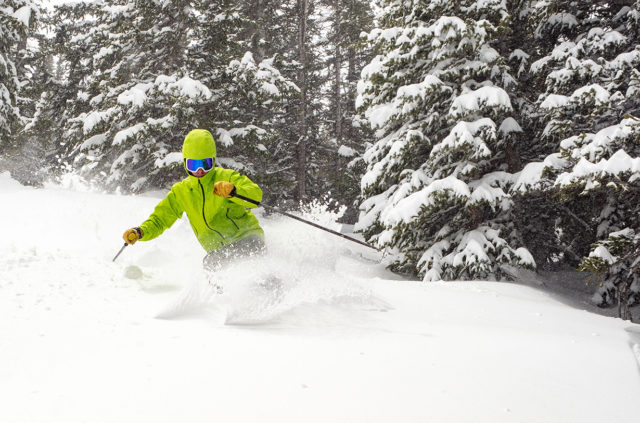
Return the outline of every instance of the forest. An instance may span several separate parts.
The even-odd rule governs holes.
[[[219,165],[246,173],[264,189],[264,202],[293,209],[315,200],[348,207],[343,219],[370,243],[389,252],[389,269],[426,281],[455,280],[514,280],[520,269],[544,271],[579,268],[597,288],[593,299],[600,307],[618,306],[620,317],[630,319],[629,308],[640,303],[640,1],[634,0],[258,0],[110,0],[45,4],[32,0],[0,0],[0,172],[7,171],[22,184],[35,186],[73,174],[99,189],[120,194],[165,190],[184,177],[180,149],[185,135],[191,128],[208,128],[217,140]]]

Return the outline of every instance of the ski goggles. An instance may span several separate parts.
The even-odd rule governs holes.
[[[195,172],[201,168],[206,172],[212,169],[215,163],[214,158],[208,158],[204,159],[184,159],[186,169],[190,172]]]

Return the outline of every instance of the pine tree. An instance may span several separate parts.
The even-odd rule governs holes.
[[[630,239],[627,249],[616,247],[618,253],[604,254],[608,245],[614,245],[615,234],[638,231],[637,181],[640,168],[635,164],[640,151],[636,142],[640,135],[637,117],[640,103],[638,96],[638,67],[640,63],[640,3],[635,0],[569,2],[563,1],[537,2],[534,8],[536,27],[532,55],[537,58],[531,65],[532,84],[540,91],[536,111],[527,117],[540,130],[537,134],[539,159],[525,167],[531,183],[520,200],[524,205],[520,221],[535,221],[538,229],[526,235],[528,245],[551,246],[534,252],[536,259],[568,264],[594,270],[604,268],[595,262],[603,254],[609,266],[604,291],[597,296],[601,305],[608,305],[615,296],[611,290],[623,280],[633,280],[629,273],[635,249]],[[631,290],[640,290],[636,282]]]
[[[203,14],[206,20],[218,22],[218,30],[225,30],[222,44],[227,46],[221,49],[221,43],[209,44],[210,35],[201,37],[204,41],[201,52],[207,57],[214,57],[215,72],[209,67],[197,67],[203,74],[202,80],[215,87],[219,99],[209,114],[214,117],[212,126],[217,128],[217,136],[220,146],[219,152],[221,164],[242,171],[262,186],[266,201],[272,202],[291,195],[293,188],[293,155],[288,147],[287,138],[291,134],[292,120],[290,106],[291,99],[297,96],[297,87],[285,70],[289,65],[274,45],[273,28],[282,7],[279,3],[266,0],[247,0],[230,4],[223,10],[219,10],[217,2],[212,2],[207,12]],[[266,13],[267,9],[276,13]]]
[[[18,99],[21,74],[19,76],[15,61],[20,60],[26,47],[26,39],[28,30],[34,27],[38,16],[39,10],[31,0],[1,0],[0,5],[0,156],[14,154],[17,146],[15,133],[21,124],[21,115],[18,105]]]
[[[372,134],[368,126],[355,111],[355,103],[357,92],[357,82],[363,67],[372,59],[371,52],[361,40],[360,35],[363,31],[370,31],[373,26],[373,13],[368,3],[354,0],[328,0],[325,5],[327,18],[325,23],[328,35],[325,43],[320,44],[326,53],[327,85],[323,97],[327,97],[327,104],[323,111],[323,138],[326,144],[322,170],[325,188],[337,202],[348,206],[347,215],[342,219],[353,222],[357,217],[357,207],[356,200],[359,193],[359,183],[364,171],[362,156],[367,143],[372,141]]]
[[[212,98],[211,90],[199,81],[191,79],[187,65],[188,49],[197,14],[187,1],[164,2],[140,1],[133,3],[125,1],[106,1],[97,12],[96,21],[88,35],[75,40],[84,44],[87,51],[99,50],[89,57],[91,73],[86,86],[90,93],[81,98],[92,108],[69,119],[66,135],[72,147],[66,155],[82,173],[113,188],[135,191],[152,187],[165,187],[182,175],[180,148],[186,130],[199,126],[198,111],[204,103]]]
[[[32,178],[39,180],[57,176],[69,169],[63,160],[75,146],[65,132],[69,119],[92,109],[87,99],[92,95],[87,83],[91,73],[91,57],[98,53],[100,47],[86,42],[86,38],[90,36],[98,8],[96,3],[79,2],[72,4],[64,4],[42,14],[41,25],[43,30],[33,36],[39,48],[27,61],[27,66],[30,70],[26,94],[33,103],[32,110],[27,123],[21,132],[21,158],[31,165],[21,180]],[[40,161],[43,157],[47,159],[45,165]]]
[[[384,27],[371,31],[368,37],[379,55],[365,68],[360,88],[359,105],[375,129],[378,141],[364,154],[368,167],[362,182],[362,211],[357,227],[371,240],[382,246],[391,247],[397,254],[391,268],[398,271],[420,274],[426,280],[510,277],[512,266],[535,267],[531,254],[523,248],[510,222],[511,203],[509,192],[514,178],[509,172],[508,148],[511,135],[522,130],[512,115],[513,108],[509,94],[516,82],[503,57],[492,45],[500,46],[511,16],[502,1],[418,2],[388,1],[379,3],[381,13],[377,19]]]

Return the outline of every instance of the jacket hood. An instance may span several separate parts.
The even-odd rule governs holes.
[[[212,135],[208,130],[200,129],[194,129],[187,134],[184,140],[182,151],[183,159],[203,159],[213,157],[215,162],[216,154],[216,148],[214,139]]]

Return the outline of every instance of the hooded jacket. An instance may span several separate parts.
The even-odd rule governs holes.
[[[220,181],[228,181],[234,185],[238,194],[258,202],[262,201],[262,190],[247,177],[233,170],[215,167],[199,179],[191,175],[173,185],[166,197],[158,204],[147,220],[140,225],[143,235],[140,241],[148,241],[157,237],[185,213],[198,240],[205,250],[209,252],[249,236],[258,236],[264,239],[264,233],[257,219],[248,209],[257,205],[235,198],[225,198],[213,194],[214,183]],[[186,158],[196,159],[216,158],[215,144],[212,136],[208,131],[196,129],[190,132],[185,139],[183,147],[183,163]]]

